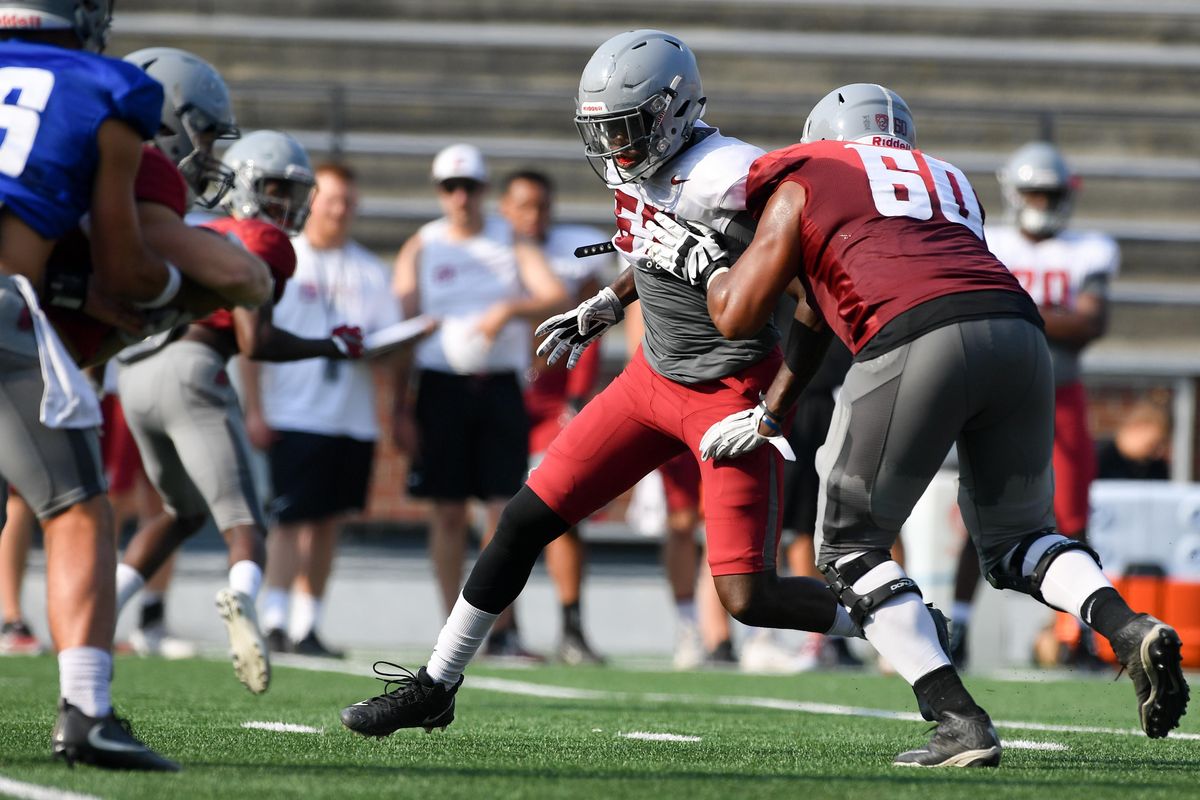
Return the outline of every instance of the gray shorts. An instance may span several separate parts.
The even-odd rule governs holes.
[[[0,500],[7,495],[7,485],[14,486],[41,520],[46,520],[91,497],[105,492],[107,488],[100,455],[97,429],[51,429],[40,423],[39,412],[44,388],[33,330],[29,324],[27,306],[9,276],[0,275]]]
[[[992,318],[955,323],[935,330],[874,359],[852,365],[838,398],[829,433],[815,460],[821,484],[818,501],[818,563],[826,564],[855,551],[889,548],[952,445],[956,442],[960,461],[959,505],[986,574],[1027,534],[1054,526],[1052,461],[1054,390],[1049,354],[1043,333],[1031,322],[1013,318]]]
[[[266,526],[253,481],[250,463],[250,448],[236,395],[225,370],[224,359],[210,347],[191,341],[176,341],[151,357],[120,367],[118,375],[119,393],[126,420],[140,451],[146,474],[170,511],[181,517],[211,514],[222,532],[238,525]]]

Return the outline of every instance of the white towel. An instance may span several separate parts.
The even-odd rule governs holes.
[[[13,280],[30,310],[36,339],[44,390],[40,408],[40,421],[49,428],[92,428],[101,426],[102,416],[99,401],[91,385],[70,356],[40,306],[34,288],[24,276],[16,275]]]

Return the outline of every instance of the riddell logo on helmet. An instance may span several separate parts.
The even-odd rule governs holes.
[[[581,104],[579,109],[581,114],[591,114],[606,113],[608,110],[605,103],[597,101],[592,101]]]
[[[898,138],[890,136],[875,136],[871,138],[871,144],[874,146],[890,147],[909,150],[913,149],[910,144]]]
[[[0,14],[0,28],[7,29],[41,29],[43,22],[41,15],[12,13]]]

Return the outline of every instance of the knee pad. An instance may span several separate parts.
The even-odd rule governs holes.
[[[887,551],[877,550],[865,552],[839,566],[832,562],[819,567],[829,586],[842,605],[846,607],[852,620],[861,628],[865,616],[894,596],[910,592],[921,593],[915,582],[905,575],[888,581],[865,593],[858,593],[852,587],[864,576],[877,566],[893,560]]]
[[[1041,585],[1050,566],[1060,555],[1072,551],[1081,551],[1093,558],[1098,566],[1102,566],[1100,556],[1084,542],[1066,537],[1051,528],[1027,535],[1001,562],[1000,566],[987,574],[988,583],[999,589],[1012,589],[1029,595],[1040,602],[1045,602],[1041,592]],[[1029,575],[1024,575],[1024,562],[1030,550],[1039,542],[1048,538],[1055,539],[1038,559]]]

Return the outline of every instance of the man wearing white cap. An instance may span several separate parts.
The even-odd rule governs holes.
[[[394,428],[397,447],[410,456],[409,493],[431,501],[430,552],[446,612],[452,608],[460,588],[468,522],[468,500],[474,496],[488,505],[488,529],[483,538],[489,540],[503,505],[523,485],[528,459],[528,424],[519,381],[530,363],[531,333],[529,322],[565,307],[569,298],[536,243],[514,239],[511,229],[501,218],[483,215],[482,202],[489,175],[481,152],[471,145],[457,144],[444,149],[433,159],[432,176],[444,216],[424,226],[404,244],[397,257],[393,287],[407,319],[423,313],[441,320],[438,330],[416,346],[414,393],[397,392]],[[498,626],[491,650],[499,654],[519,652],[514,625]]]

